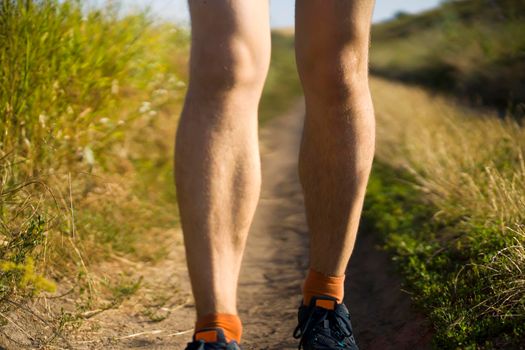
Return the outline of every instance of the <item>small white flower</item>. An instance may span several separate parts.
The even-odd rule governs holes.
[[[93,165],[95,161],[94,154],[92,150],[89,146],[86,146],[83,151],[83,156],[85,160],[88,165]]]
[[[47,116],[44,114],[40,114],[38,118],[39,120],[39,122],[43,128],[44,127],[46,126]]]
[[[102,118],[99,120],[101,124],[107,124],[109,122],[109,118],[103,117],[105,118]]]
[[[147,113],[151,108],[151,103],[147,101],[144,101],[139,109],[139,112],[142,113]]]
[[[163,96],[168,94],[168,91],[165,89],[161,89],[163,88],[159,89],[158,89],[153,92],[153,95],[158,96]]]
[[[119,93],[119,84],[117,79],[114,79],[112,82],[111,89],[111,93],[115,95]]]
[[[171,74],[170,75],[168,79],[168,83],[171,85],[172,85],[176,84],[179,80],[175,75]]]

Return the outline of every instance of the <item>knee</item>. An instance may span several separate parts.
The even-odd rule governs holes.
[[[203,94],[208,97],[217,96],[222,96],[226,93],[234,93],[239,92],[260,94],[268,70],[270,51],[269,45],[249,43],[239,38],[233,38],[225,42],[218,42],[193,45],[191,54],[190,71],[190,88],[199,94]]]
[[[347,43],[339,45],[334,45],[330,47],[311,47],[302,54],[298,63],[301,78],[305,92],[306,97],[310,96],[324,103],[333,104],[345,103],[351,98],[368,93],[368,45],[364,45],[355,43]]]

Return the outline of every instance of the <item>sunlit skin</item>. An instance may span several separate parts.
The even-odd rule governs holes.
[[[261,179],[257,129],[257,109],[270,59],[270,37],[268,0],[189,0],[192,25],[192,44],[190,66],[190,82],[176,139],[176,182],[189,271],[198,317],[212,313],[237,314],[236,300],[237,285],[244,247],[259,196]],[[307,218],[311,240],[310,267],[327,275],[343,276],[353,248],[367,182],[374,151],[374,115],[368,84],[368,53],[370,21],[374,3],[367,0],[296,0],[296,58],[306,102],[306,115],[299,162],[299,173],[304,193]]]

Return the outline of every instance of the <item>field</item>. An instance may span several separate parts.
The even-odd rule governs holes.
[[[417,83],[462,99],[476,105],[490,105],[498,107],[500,115],[511,114],[519,118],[524,116],[525,89],[524,83],[525,65],[525,40],[522,34],[525,30],[525,8],[522,1],[514,0],[487,1],[483,0],[469,0],[465,1],[448,1],[438,8],[422,14],[412,15],[399,13],[396,19],[374,26],[372,33],[371,68],[373,72],[384,77]]]
[[[378,140],[375,166],[369,186],[364,215],[364,224],[368,230],[382,234],[387,249],[406,278],[406,285],[419,305],[431,319],[436,330],[435,343],[438,349],[473,348],[512,348],[523,342],[525,313],[525,236],[524,217],[525,195],[524,129],[512,119],[499,120],[495,113],[486,115],[461,108],[443,98],[432,96],[418,89],[376,79],[373,83],[378,129]]]
[[[189,33],[168,23],[155,22],[144,12],[122,17],[115,6],[84,12],[77,1],[9,1],[0,5],[0,346],[46,348],[66,344],[98,315],[117,310],[131,298],[142,303],[149,282],[136,271],[139,265],[147,271],[157,271],[171,258],[168,246],[182,252],[172,174],[173,137],[187,84]],[[518,348],[525,340],[525,131],[521,123],[525,72],[523,64],[523,9],[520,1],[490,2],[500,12],[484,9],[482,1],[447,2],[440,8],[418,16],[400,15],[395,20],[374,26],[371,56],[373,93],[378,127],[376,160],[368,190],[363,219],[363,231],[376,233],[404,280],[404,287],[432,325],[435,349],[467,349]],[[272,63],[260,106],[260,123],[263,128],[277,115],[285,113],[300,99],[301,91],[294,65],[293,38],[288,32],[273,32]],[[181,286],[168,285],[141,305],[140,316],[153,325],[169,316],[159,313],[170,299],[176,311],[190,304]],[[472,109],[461,102],[466,100],[498,109]],[[391,79],[426,85],[425,89],[396,82]]]
[[[524,29],[524,8],[520,1],[487,1],[446,2],[440,8],[416,15],[399,14],[396,19],[374,26],[371,54],[371,70],[380,76],[423,85],[446,96],[480,105],[497,107],[498,111],[470,110],[443,97],[411,87],[376,80],[373,85],[378,124],[378,145],[375,168],[369,188],[364,217],[365,225],[383,234],[386,248],[392,252],[415,299],[430,317],[436,329],[435,343],[438,348],[514,348],[525,339],[524,219],[525,197],[524,129],[519,121],[523,115],[523,56],[525,49],[522,33]]]

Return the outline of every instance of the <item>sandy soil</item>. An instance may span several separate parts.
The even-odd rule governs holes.
[[[297,342],[291,335],[296,324],[296,313],[300,298],[300,286],[306,270],[308,242],[302,198],[296,172],[297,157],[304,110],[304,104],[300,103],[287,114],[273,120],[261,130],[261,154],[263,166],[263,188],[259,205],[248,242],[239,288],[239,306],[244,325],[244,349],[297,349]],[[173,241],[167,243],[172,247],[169,257],[161,262],[153,265],[123,261],[139,276],[143,276],[142,288],[118,308],[102,312],[88,319],[69,341],[72,348],[79,349],[183,349],[190,337],[194,320],[193,307],[186,271],[180,231],[174,230]],[[431,331],[424,318],[413,310],[408,294],[402,291],[399,280],[392,268],[389,257],[378,248],[373,233],[360,231],[356,248],[347,272],[346,301],[352,315],[357,339],[361,349],[429,349]],[[115,267],[108,263],[107,269]]]

